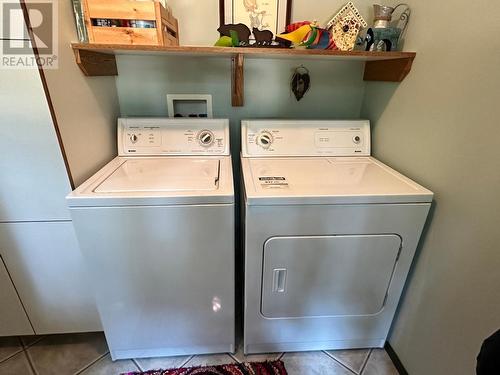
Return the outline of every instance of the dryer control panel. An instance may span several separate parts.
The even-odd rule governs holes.
[[[118,123],[118,150],[120,156],[138,155],[142,156],[169,155],[229,155],[229,121],[225,119],[186,119],[164,118],[119,118]]]
[[[242,153],[244,157],[299,156],[369,156],[371,151],[370,132],[370,123],[366,120],[243,120],[242,125]]]

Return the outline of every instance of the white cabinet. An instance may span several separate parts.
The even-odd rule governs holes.
[[[0,336],[34,334],[48,334],[72,332],[99,331],[101,327],[92,290],[88,285],[89,279],[77,243],[64,198],[71,190],[71,185],[39,71],[35,69],[0,70],[0,148],[2,152],[0,159],[0,253],[4,263],[0,263]],[[16,15],[21,17],[17,24],[18,33],[23,27],[22,12]]]
[[[0,336],[29,335],[34,333],[13,285],[7,271],[1,258],[0,259]]]
[[[66,220],[70,219],[66,206],[65,197],[71,190],[68,177],[38,70],[0,70],[0,147],[1,151],[0,164],[0,222]]]
[[[91,288],[87,285],[90,281],[87,275],[85,266],[77,244],[72,222],[38,222],[34,223],[6,223],[0,224],[0,250],[18,293],[34,328],[36,334],[94,331],[102,331]]]
[[[0,18],[3,24],[0,28],[0,39],[26,39],[28,34],[24,22],[24,18],[23,13],[18,0],[14,0],[4,1],[0,0]]]

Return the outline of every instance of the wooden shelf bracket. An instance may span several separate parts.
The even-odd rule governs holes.
[[[412,64],[415,56],[410,56],[410,57],[381,61],[368,61],[365,63],[364,80],[367,81],[379,81],[402,82],[411,70]]]
[[[244,106],[244,54],[238,54],[232,57],[232,73],[231,87],[232,93],[232,106],[236,107],[240,107]]]
[[[75,56],[77,64],[82,71],[86,76],[114,76],[118,75],[118,71],[116,63],[116,59],[114,54],[108,54],[94,51],[90,51],[81,49],[74,49]]]

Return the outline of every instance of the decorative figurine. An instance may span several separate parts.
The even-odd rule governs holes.
[[[313,28],[310,23],[306,24],[305,24],[290,32],[277,35],[282,39],[288,40],[291,42],[295,45],[298,45],[302,43],[306,37],[310,34],[313,29]]]
[[[253,35],[256,43],[250,44],[250,31],[247,26],[241,23],[237,24],[230,24],[222,25],[218,30],[221,36],[214,46],[233,47],[290,48],[294,43],[294,47],[298,47],[312,49],[335,49],[336,45],[330,32],[326,29],[320,28],[317,22],[304,21],[286,26],[286,32],[276,36],[273,41],[273,33],[268,30],[260,30],[257,28],[253,28]]]
[[[308,21],[304,21],[300,22],[297,22],[287,25],[285,29],[286,31],[284,32],[289,33],[290,33],[305,25],[309,25],[314,22]]]
[[[369,28],[366,35],[365,40],[365,51],[391,51],[397,49],[398,41],[402,30],[395,28],[389,27],[387,28]]]
[[[249,46],[249,42],[251,33],[250,29],[242,23],[237,24],[229,24],[223,25],[218,28],[218,32],[223,36],[232,37],[231,32],[232,31],[236,32],[239,40],[239,46]]]
[[[296,68],[291,81],[291,89],[297,101],[300,101],[308,90],[309,90],[311,81],[308,69],[301,65],[300,67]]]
[[[397,50],[399,42],[406,30],[411,12],[409,6],[406,4],[400,4],[393,8],[377,4],[374,4],[374,26],[368,30],[365,40],[365,51],[388,51]],[[399,7],[404,7],[404,8],[396,22],[391,23],[393,12]]]
[[[389,24],[392,18],[392,13],[394,12],[395,8],[394,8],[387,6],[377,4],[373,4],[374,12],[374,23],[373,28],[384,28],[389,27]],[[397,6],[399,7],[401,4]]]
[[[278,38],[290,41],[297,47],[305,47],[309,49],[334,49],[336,46],[329,31],[325,29],[320,28],[315,20],[314,22],[305,21],[289,25],[286,27],[287,32],[279,35]]]
[[[234,47],[251,47],[284,48],[290,48],[291,44],[288,40],[282,39],[277,36],[273,42],[273,33],[268,30],[260,30],[257,28],[253,28],[253,34],[256,42],[250,45],[250,35],[252,34],[247,26],[241,23],[237,24],[227,24],[218,28],[218,32],[222,35],[221,36],[214,46]]]
[[[366,28],[368,25],[352,2],[348,2],[345,6],[326,23],[326,29],[331,32],[337,48],[342,51],[349,51],[353,50],[358,35],[361,29]]]
[[[274,36],[272,32],[268,30],[258,30],[260,29],[254,27],[253,30],[253,34],[255,38],[255,45],[260,47],[265,46],[271,46],[273,41],[273,36]]]
[[[276,36],[274,41],[277,43],[277,47],[280,48],[291,48],[292,46],[292,42],[288,40],[281,38],[278,36]]]
[[[217,42],[213,45],[220,47],[233,47],[233,41],[231,37],[225,36],[221,36]]]

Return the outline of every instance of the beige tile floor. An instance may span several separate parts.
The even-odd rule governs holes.
[[[300,353],[279,353],[244,356],[240,347],[235,354],[206,355],[149,359],[124,360],[115,362],[111,361],[106,343],[102,333],[88,333],[84,334],[59,335],[40,337],[19,337],[0,338],[0,375],[117,375],[124,372],[163,368],[217,364],[248,361],[259,361],[279,359],[283,360],[290,375],[321,375],[325,374],[338,375],[397,375],[398,373],[385,351],[380,349],[306,352]]]

